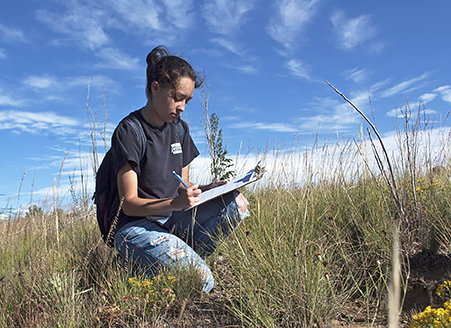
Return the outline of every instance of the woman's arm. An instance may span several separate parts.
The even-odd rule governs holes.
[[[189,187],[194,184],[189,181],[189,165],[188,165],[182,168],[182,172],[181,177],[185,184]],[[181,184],[181,188],[184,188],[183,184],[182,186]]]
[[[117,174],[117,180],[119,196],[120,198],[124,197],[123,207],[122,208],[125,214],[129,216],[148,216],[170,211],[181,210],[195,205],[200,199],[201,190],[199,189],[197,184],[189,184],[187,189],[182,187],[179,194],[176,198],[152,199],[146,199],[138,197],[138,178],[136,173],[132,168],[130,164],[126,163]],[[182,171],[182,179],[183,177],[183,171],[185,167]]]

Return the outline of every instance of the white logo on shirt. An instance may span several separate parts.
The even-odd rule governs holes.
[[[182,149],[181,144],[177,142],[178,143],[175,143],[171,144],[171,153],[175,155],[177,154],[181,154],[182,153]]]

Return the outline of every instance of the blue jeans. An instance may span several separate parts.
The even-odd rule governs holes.
[[[203,291],[209,292],[214,287],[214,278],[204,259],[214,252],[220,242],[237,227],[246,215],[239,212],[235,197],[236,193],[232,192],[198,206],[188,211],[175,211],[164,224],[146,219],[133,221],[120,228],[115,235],[114,240],[116,249],[122,256],[125,262],[132,263],[140,269],[143,269],[145,274],[150,277],[157,275],[162,268],[176,268],[182,266],[194,266],[204,281]]]

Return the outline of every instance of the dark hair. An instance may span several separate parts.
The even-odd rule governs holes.
[[[195,88],[201,87],[203,80],[199,78],[189,63],[183,59],[177,56],[170,55],[168,51],[165,47],[160,45],[152,50],[148,55],[146,59],[147,63],[147,77],[146,94],[149,99],[152,97],[151,84],[155,81],[159,83],[163,87],[170,86],[174,88],[181,77],[187,77],[192,79],[195,83]]]

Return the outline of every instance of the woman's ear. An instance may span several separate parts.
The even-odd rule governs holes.
[[[152,95],[157,95],[159,91],[160,87],[158,82],[157,81],[153,81],[151,85],[151,89]]]

